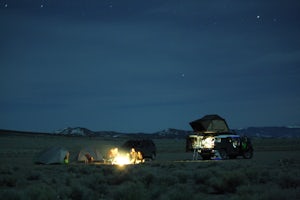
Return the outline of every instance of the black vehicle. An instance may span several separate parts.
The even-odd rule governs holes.
[[[246,159],[252,158],[253,154],[253,148],[251,142],[249,138],[244,136],[242,137],[238,135],[230,133],[232,134],[223,134],[217,135],[213,134],[205,135],[192,135],[188,136],[187,141],[187,151],[192,151],[193,149],[195,154],[200,154],[203,159],[213,159],[211,158],[220,159],[228,159],[228,158],[232,159],[241,156]],[[198,155],[194,155],[194,159],[195,157]]]
[[[133,147],[137,152],[140,151],[144,159],[149,159],[154,160],[156,157],[156,146],[154,142],[152,140],[148,139],[142,139],[140,140],[129,140],[124,143],[121,147],[122,150],[130,151]]]
[[[235,158],[238,156],[242,156],[246,159],[249,159],[253,157],[253,148],[251,142],[249,138],[245,136],[240,136],[234,133],[230,132],[225,120],[217,115],[207,115],[200,119],[190,123],[196,134],[188,135],[186,142],[186,151],[194,151],[193,159],[197,159],[199,153],[203,159],[222,159]]]

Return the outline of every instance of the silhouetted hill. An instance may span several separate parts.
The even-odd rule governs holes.
[[[254,137],[273,138],[283,138],[300,137],[300,128],[298,127],[251,127],[247,128],[238,130],[235,130],[235,132],[241,135],[243,134],[248,136],[250,137]]]
[[[77,127],[73,128],[69,127],[64,129],[59,130],[52,133],[32,132],[25,131],[3,130],[0,129],[0,134],[37,134],[42,135],[46,134],[48,135],[67,136],[96,137],[119,138],[135,137],[136,138],[150,138],[152,139],[175,138],[179,139],[186,138],[188,135],[193,134],[193,131],[182,130],[170,128],[162,130],[157,132],[151,133],[145,133],[141,132],[137,133],[124,133],[112,131],[92,131],[86,128],[81,127]],[[251,127],[243,129],[236,129],[232,131],[240,135],[245,135],[250,137],[267,138],[287,138],[300,137],[300,127]]]
[[[95,136],[95,132],[92,131],[86,128],[80,127],[73,127],[75,128],[67,127],[69,128],[65,128],[60,130],[55,131],[54,134],[60,135],[77,136]]]
[[[150,138],[179,138],[177,139],[184,138],[194,132],[192,131],[182,130],[170,128],[159,131],[152,133],[124,133],[112,131],[92,131],[88,129],[84,128],[77,127],[75,128],[70,128],[64,129],[57,134],[66,135],[79,136],[112,137],[116,138],[123,137],[127,137]],[[300,137],[300,128],[296,127],[248,127],[250,128],[232,130],[236,133],[240,135],[245,135],[251,137],[274,138],[281,138]]]

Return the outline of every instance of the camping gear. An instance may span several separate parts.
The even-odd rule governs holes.
[[[202,158],[203,160],[212,159],[222,159],[235,158],[238,156],[242,156],[246,159],[249,159],[253,157],[253,148],[249,137],[244,136],[242,137],[233,132],[231,132],[225,120],[217,115],[206,115],[200,119],[190,122],[191,127],[193,128],[194,132],[193,134],[187,136],[186,141],[186,151],[193,151],[193,160],[198,160],[198,153]]]
[[[192,127],[195,132],[200,132],[204,133],[207,132],[214,133],[225,132],[229,132],[229,129],[225,119],[224,119],[217,115],[206,115],[200,119],[190,122],[190,126]]]
[[[62,147],[58,147],[54,146],[56,147],[51,147],[44,150],[37,156],[35,163],[40,164],[59,164],[68,163],[69,153],[70,152],[66,149]]]
[[[94,147],[86,147],[84,148],[79,152],[77,160],[80,162],[98,162],[103,161],[103,156],[100,152],[100,150]]]

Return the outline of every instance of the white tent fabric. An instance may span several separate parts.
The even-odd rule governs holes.
[[[65,157],[69,152],[68,150],[62,147],[50,147],[41,152],[38,156],[36,160],[36,163],[43,164],[62,164],[64,163],[64,159]]]
[[[88,155],[92,157],[93,157],[94,161],[103,161],[103,155],[101,154],[99,149],[92,147],[87,147],[83,149],[79,152],[78,157],[77,161],[83,162],[87,161],[87,156],[85,155]]]

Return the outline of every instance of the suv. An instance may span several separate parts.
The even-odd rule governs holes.
[[[121,147],[121,149],[128,151],[129,151],[133,148],[137,151],[141,152],[142,155],[144,159],[148,159],[153,160],[156,158],[156,146],[152,140],[148,139],[145,139],[141,140],[129,140],[124,143]]]
[[[190,151],[194,150],[194,154],[193,159],[197,158],[197,154],[200,154],[203,160],[215,158],[213,159],[226,159],[230,158],[232,159],[238,156],[243,156],[243,158],[248,159],[252,158],[253,154],[253,148],[251,142],[249,138],[245,136],[241,136],[231,133],[229,134],[222,134],[214,135],[216,134],[194,135],[189,135],[187,139],[186,146],[186,151]]]
[[[195,133],[187,137],[186,144],[186,151],[194,151],[193,159],[197,159],[199,153],[203,159],[212,159],[210,158],[221,159],[235,158],[238,156],[242,156],[247,159],[252,158],[253,154],[253,148],[251,142],[249,138],[244,136],[242,137],[230,131],[225,119],[224,119],[217,115],[206,115],[200,119],[190,122],[190,124],[193,129]]]

